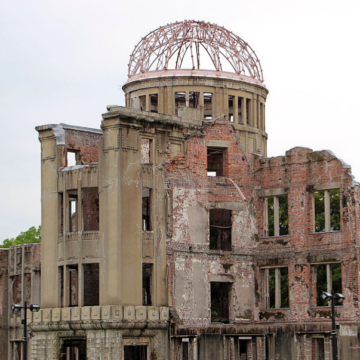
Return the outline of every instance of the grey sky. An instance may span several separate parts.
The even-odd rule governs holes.
[[[34,126],[50,123],[64,123],[98,128],[107,104],[125,104],[121,87],[126,80],[129,55],[142,36],[162,25],[186,19],[205,20],[226,27],[249,43],[260,59],[264,72],[265,82],[270,92],[266,112],[269,156],[281,155],[294,146],[305,146],[315,150],[330,149],[339,157],[351,165],[356,179],[360,181],[360,163],[358,157],[360,77],[359,24],[360,1],[309,0],[297,1],[270,0],[214,1],[142,1],[41,0],[23,1],[2,1],[0,24],[0,105],[1,132],[0,184],[2,191],[0,203],[0,242],[40,223],[40,148]]]

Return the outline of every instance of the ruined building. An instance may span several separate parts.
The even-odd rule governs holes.
[[[34,336],[29,342],[29,358],[40,360],[56,359],[191,360],[225,359],[230,360],[331,360],[331,313],[329,305],[320,298],[321,293],[332,289],[345,295],[344,305],[336,304],[340,359],[359,359],[359,262],[360,228],[359,187],[353,180],[350,167],[330,152],[297,147],[276,158],[267,158],[265,103],[268,94],[259,60],[248,44],[228,30],[205,22],[185,21],[159,28],[142,39],[131,54],[127,83],[123,87],[127,106],[108,106],[102,117],[101,130],[62,124],[37,126],[41,148],[42,243],[37,245],[18,246],[0,251],[1,359],[20,359],[22,333],[21,316],[10,311],[11,304],[28,300],[41,305],[41,311],[26,314]]]

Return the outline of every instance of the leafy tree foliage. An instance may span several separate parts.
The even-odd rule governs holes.
[[[37,228],[33,226],[34,227],[30,227],[27,231],[23,232],[22,232],[15,238],[8,238],[4,240],[2,245],[0,245],[0,248],[8,248],[15,245],[29,244],[32,243],[39,243],[41,240],[41,225]]]

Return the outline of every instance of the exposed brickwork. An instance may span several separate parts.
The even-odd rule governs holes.
[[[83,264],[84,274],[84,306],[94,306],[99,305],[99,264]]]
[[[98,188],[82,188],[83,221],[84,231],[99,231],[99,199]]]
[[[61,166],[67,166],[67,151],[74,151],[78,152],[79,160],[79,165],[88,165],[91,163],[95,163],[99,161],[99,153],[98,148],[102,135],[90,132],[77,130],[65,129],[65,140],[66,146],[61,146]]]
[[[8,274],[8,255],[9,251],[8,250],[0,249],[0,316],[3,312],[3,295],[4,297],[3,289],[5,284],[3,282],[7,280],[6,277]]]

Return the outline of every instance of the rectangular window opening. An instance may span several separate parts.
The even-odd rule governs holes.
[[[224,172],[224,150],[226,149],[220,148],[207,147],[207,176],[211,176],[214,177],[219,176],[223,176]]]
[[[340,224],[340,189],[329,190],[330,204],[330,231],[340,231],[341,227]]]
[[[187,338],[183,339],[182,340],[182,360],[189,360],[189,339]]]
[[[238,123],[240,124],[244,124],[244,121],[242,111],[243,102],[243,98],[239,97],[238,98]]]
[[[211,93],[204,93],[204,118],[207,119],[212,119],[213,117],[213,107],[212,102],[213,94]]]
[[[69,194],[69,232],[74,232],[78,231],[77,226],[77,207],[78,203],[77,199],[77,195],[73,194]]]
[[[125,345],[124,348],[124,360],[147,360],[147,346],[145,345],[132,346],[130,345]]]
[[[251,103],[251,99],[246,99],[246,124],[250,125],[250,115]]]
[[[265,306],[270,309],[277,308],[289,308],[289,294],[288,271],[288,267],[282,267],[280,268],[271,268],[263,270],[265,278],[264,280],[265,284]]]
[[[266,218],[265,235],[266,237],[279,236],[284,236],[289,234],[289,226],[288,203],[288,198],[287,194],[282,196],[278,196],[268,197],[266,200]]]
[[[234,99],[235,97],[231,95],[229,95],[228,98],[228,110],[229,108],[228,118],[230,122],[234,122]]]
[[[325,359],[324,338],[312,338],[312,360],[325,360]]]
[[[245,340],[239,339],[239,359],[242,360],[250,360],[249,353],[249,348],[251,345],[251,341],[247,340]]]
[[[231,288],[231,284],[224,282],[211,282],[211,321],[216,322],[229,323],[229,301],[230,297],[229,295]]]
[[[331,290],[334,290],[334,294],[338,293],[342,293],[342,284],[341,263],[333,263],[331,264],[319,264],[315,266],[316,274],[316,296],[317,300],[316,305],[319,306],[330,306],[331,304],[325,301],[321,297],[321,293],[326,292],[331,293]],[[341,306],[342,304],[335,300],[335,306]]]
[[[143,96],[139,96],[139,102],[140,110],[142,111],[146,111],[146,95],[141,95]]]
[[[215,250],[231,251],[232,247],[231,241],[232,223],[232,211],[223,209],[210,209],[210,249]]]
[[[189,107],[192,108],[197,109],[199,108],[199,104],[200,92],[189,92]]]
[[[314,231],[317,232],[341,231],[340,206],[340,189],[332,189],[334,190],[316,191],[314,194]]]
[[[86,348],[86,340],[84,339],[76,339],[72,340],[64,340],[63,345],[61,350],[61,354],[60,359],[69,360],[85,360],[87,359]]]
[[[149,95],[150,97],[150,107],[151,107],[150,111],[154,113],[158,113],[158,94],[153,94]]]
[[[151,231],[151,189],[143,186],[142,191],[142,227],[143,231]]]
[[[175,115],[179,115],[179,108],[183,108],[186,107],[186,93],[184,92],[175,92]]]
[[[93,263],[91,264],[83,264],[83,275],[84,273],[83,280],[84,284],[83,288],[83,292],[84,306],[99,306],[99,263]]]
[[[69,307],[73,307],[78,306],[78,266],[76,265],[70,265],[69,267],[68,265],[69,291]]]
[[[73,166],[78,165],[80,164],[79,153],[78,151],[71,150],[67,149],[67,161],[66,166]]]
[[[145,306],[151,306],[152,304],[152,290],[153,282],[152,271],[153,267],[152,264],[142,264],[142,284],[143,304]]]
[[[314,193],[315,207],[315,232],[325,232],[325,192],[323,191],[319,191]]]

